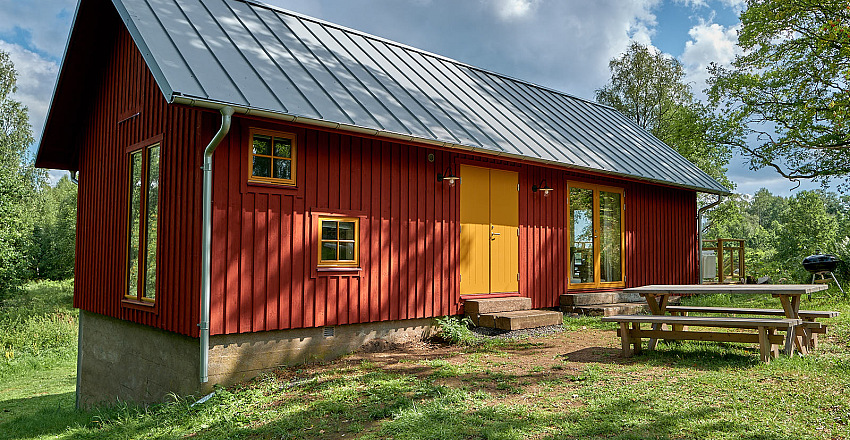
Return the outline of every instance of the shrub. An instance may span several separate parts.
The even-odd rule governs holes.
[[[473,324],[469,317],[462,318],[450,316],[444,316],[435,320],[439,330],[437,337],[447,342],[454,344],[467,345],[471,345],[475,343],[477,339],[470,328]]]

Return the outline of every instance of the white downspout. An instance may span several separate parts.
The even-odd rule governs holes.
[[[703,284],[702,271],[702,260],[703,238],[703,230],[701,222],[701,217],[704,212],[720,204],[722,200],[722,196],[717,194],[717,200],[714,202],[698,209],[697,219],[698,237],[697,259],[698,265],[698,278],[699,284]]]
[[[202,171],[203,169],[202,205],[203,203],[201,253],[201,293],[200,334],[200,383],[208,383],[209,343],[210,300],[211,294],[210,280],[211,274],[211,230],[212,190],[212,157],[215,150],[222,140],[229,132],[234,111],[232,107],[227,106],[220,109],[222,121],[219,129],[204,151]]]

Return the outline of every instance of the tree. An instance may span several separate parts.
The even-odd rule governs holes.
[[[62,280],[73,276],[74,269],[76,217],[77,186],[70,181],[68,177],[64,176],[59,181],[55,187],[45,187],[40,194],[41,203],[40,209],[41,215],[35,219],[32,237],[32,246],[30,250],[33,277],[43,279]]]
[[[778,237],[777,258],[789,267],[794,269],[796,274],[796,281],[800,282],[805,281],[808,276],[802,267],[801,262],[807,256],[813,254],[819,249],[826,252],[835,247],[838,224],[835,217],[827,212],[824,194],[819,191],[801,191],[788,200],[788,208],[784,216],[783,227]]]
[[[850,73],[850,6],[846,0],[747,0],[747,8],[741,15],[742,26],[737,43],[744,53],[736,57],[730,69],[712,64],[709,97],[733,123],[746,128],[729,141],[748,158],[753,169],[769,167],[791,181],[810,179],[827,184],[831,178],[843,178],[845,188],[850,174]]]
[[[724,136],[728,128],[724,125],[726,121],[715,117],[709,109],[695,100],[691,88],[684,80],[685,72],[681,62],[633,41],[625,53],[609,62],[611,81],[596,92],[597,101],[612,107],[634,120],[637,124],[677,150],[682,155],[708,174],[727,186],[732,186],[725,176],[727,165],[731,155],[727,142],[716,142],[715,138]]]
[[[32,203],[43,180],[43,173],[35,169],[27,155],[27,148],[33,141],[26,107],[9,96],[16,91],[16,72],[8,55],[0,50],[0,297],[18,289],[27,277],[28,260],[27,255],[30,227],[33,214]]]

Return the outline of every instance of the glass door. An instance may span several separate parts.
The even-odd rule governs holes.
[[[620,287],[625,286],[623,252],[624,240],[622,215],[624,199],[622,189],[590,185],[570,184],[568,208],[570,248],[570,288],[581,288]]]
[[[594,242],[595,234],[593,210],[593,190],[583,188],[571,187],[569,191],[569,214],[571,279],[569,284],[592,284],[596,282],[594,266]]]

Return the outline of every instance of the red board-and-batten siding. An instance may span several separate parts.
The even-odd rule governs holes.
[[[462,311],[457,281],[459,190],[437,182],[435,176],[450,164],[456,172],[458,162],[517,169],[520,176],[520,294],[532,298],[534,307],[555,307],[568,286],[568,236],[566,210],[567,180],[623,187],[626,196],[625,227],[627,286],[695,281],[696,200],[694,192],[473,155],[238,116],[231,131],[214,155],[211,333],[220,334],[335,325],[438,316]],[[92,97],[90,122],[81,133],[79,207],[75,306],[86,310],[197,337],[199,305],[201,152],[218,127],[219,114],[166,104],[126,30],[120,29],[103,75]],[[157,306],[153,312],[123,306],[127,187],[127,147],[161,136],[162,149]],[[248,128],[259,127],[297,134],[297,189],[247,184]],[[317,213],[339,213],[361,216],[361,272],[341,274],[316,273],[316,244],[311,231]],[[530,191],[530,187],[544,179],[556,189],[548,199]]]

